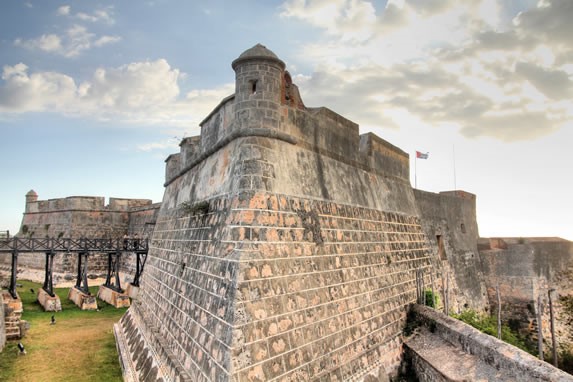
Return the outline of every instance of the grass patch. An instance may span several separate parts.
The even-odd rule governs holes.
[[[497,318],[489,315],[480,314],[473,310],[466,310],[459,314],[453,314],[452,317],[460,320],[487,334],[497,338]],[[501,334],[503,341],[519,348],[533,355],[537,356],[537,348],[523,337],[507,325],[502,325]]]
[[[24,357],[18,355],[17,342],[11,340],[0,355],[0,381],[105,381],[123,381],[113,334],[113,324],[117,322],[125,312],[126,308],[118,309],[98,299],[99,311],[83,311],[66,298],[70,288],[58,288],[53,291],[60,297],[63,311],[57,312],[44,312],[41,306],[36,300],[37,291],[41,288],[41,284],[21,280],[22,287],[17,289],[24,306],[23,319],[30,323],[30,329],[26,337],[21,341],[26,348],[27,353]],[[98,287],[90,287],[90,291],[93,295],[97,294]],[[56,319],[56,325],[49,325],[52,314]]]

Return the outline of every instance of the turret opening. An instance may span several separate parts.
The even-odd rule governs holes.
[[[256,94],[257,90],[257,86],[258,80],[252,80],[250,81],[251,87],[251,94]]]

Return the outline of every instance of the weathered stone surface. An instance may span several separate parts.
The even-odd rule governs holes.
[[[415,305],[413,309],[416,318],[422,325],[415,334],[404,343],[420,381],[539,381],[566,382],[573,381],[573,376],[558,369],[513,346],[481,332],[458,320],[453,319],[425,306]]]
[[[45,311],[53,312],[62,311],[61,302],[59,296],[55,295],[51,297],[44,289],[40,288],[38,291],[38,295],[37,297],[38,301]]]
[[[2,296],[4,311],[4,316],[2,317],[3,321],[4,319],[6,340],[17,339],[22,338],[25,333],[23,333],[20,326],[23,309],[22,301],[17,294],[17,298],[13,298],[7,291],[0,291]]]
[[[573,352],[573,312],[571,308],[573,299],[573,242],[558,238],[494,238],[480,240],[480,251],[490,304],[492,312],[497,312],[497,304],[496,287],[499,286],[501,302],[502,320],[518,327],[523,334],[531,334],[535,341],[537,337],[537,314],[538,308],[537,303],[538,295],[541,299],[542,328],[546,354],[550,354],[552,343],[550,331],[550,317],[548,299],[548,291],[554,288],[553,298],[555,317],[555,324],[559,348],[563,350]]]
[[[421,223],[430,242],[439,269],[438,276],[435,282],[436,292],[441,294],[441,304],[445,301],[444,290],[447,278],[449,310],[458,313],[466,309],[484,312],[488,307],[488,298],[482,270],[481,257],[477,247],[478,237],[478,228],[476,218],[476,199],[475,195],[462,191],[439,192],[439,194],[418,190],[413,190],[421,216]]]
[[[251,57],[235,61],[236,94],[224,100],[201,124],[201,136],[182,143],[182,153],[167,159],[166,188],[138,298],[115,331],[128,343],[121,356],[128,370],[132,370],[141,381],[154,370],[167,379],[179,376],[195,381],[341,380],[382,380],[395,372],[401,360],[402,332],[407,306],[416,299],[416,271],[423,270],[427,286],[434,271],[433,251],[422,228],[412,188],[408,179],[408,154],[371,134],[359,136],[358,125],[325,108],[305,109],[299,101],[294,108],[285,98],[286,75],[280,61],[267,54],[261,63]],[[209,208],[196,208],[206,202]]]
[[[96,310],[98,309],[96,297],[85,293],[74,287],[71,287],[68,295],[68,299],[74,302],[74,304],[83,310]]]
[[[117,308],[128,307],[130,306],[130,299],[128,293],[120,293],[103,285],[99,286],[97,297],[101,300],[104,301],[113,306]]]

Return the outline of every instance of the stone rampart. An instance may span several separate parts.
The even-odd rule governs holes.
[[[551,342],[549,318],[548,295],[549,289],[554,289],[553,298],[556,321],[556,330],[561,348],[573,351],[573,331],[571,327],[573,299],[573,242],[558,238],[494,238],[480,240],[480,251],[490,304],[493,311],[497,311],[496,287],[499,287],[502,306],[502,319],[516,326],[523,332],[536,336],[537,324],[537,298],[541,296],[542,308],[541,306],[543,335],[549,350]]]
[[[415,189],[414,193],[421,216],[422,225],[435,253],[434,258],[439,259],[439,265],[440,273],[436,283],[439,287],[444,301],[444,289],[447,279],[449,292],[449,307],[451,311],[458,312],[469,308],[478,311],[483,311],[487,309],[488,305],[484,276],[481,270],[480,254],[477,247],[478,235],[478,228],[476,218],[476,199],[475,195],[462,191],[453,191],[434,193]]]
[[[407,306],[416,299],[416,272],[423,269],[429,286],[434,252],[421,225],[412,188],[405,177],[408,155],[371,134],[360,139],[357,125],[327,109],[304,109],[281,100],[284,63],[260,45],[241,55],[233,64],[237,77],[236,93],[203,122],[200,148],[196,139],[182,145],[182,152],[167,161],[166,187],[137,301],[115,330],[119,343],[127,344],[121,354],[126,373],[133,372],[133,378],[186,379],[196,381],[233,381],[308,380],[359,381],[396,372],[401,359],[402,332]],[[188,163],[181,163],[182,158],[194,158]],[[256,63],[262,53],[264,62]],[[201,152],[197,158],[189,152]]]
[[[451,318],[425,306],[415,305],[413,309],[413,317],[421,326],[413,336],[406,341],[406,350],[409,354],[419,380],[424,381],[535,381],[568,382],[573,381],[573,376],[562,371],[545,362],[541,361],[533,356],[492,336],[482,333],[470,326],[458,320]]]

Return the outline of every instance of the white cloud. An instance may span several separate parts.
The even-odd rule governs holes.
[[[127,123],[195,128],[199,123],[222,99],[233,92],[235,84],[229,84],[212,89],[205,90],[197,89],[181,96],[178,82],[182,76],[179,70],[170,66],[166,60],[160,59],[153,61],[136,62],[115,68],[98,68],[90,79],[78,83],[71,77],[61,73],[47,72],[29,73],[28,67],[22,63],[12,66],[4,66],[2,76],[3,83],[0,87],[0,113],[51,112],[56,112],[68,115],[88,116],[103,120],[113,119]]]
[[[19,38],[14,41],[14,45],[23,47],[32,50],[38,49],[47,52],[61,55],[67,57],[75,57],[79,55],[83,52],[93,47],[100,47],[112,43],[116,43],[122,39],[118,36],[102,36],[98,38],[95,34],[90,32],[83,26],[77,25],[73,25],[61,36],[54,34],[43,35],[35,39],[24,40]]]
[[[173,151],[177,151],[179,147],[180,139],[174,138],[169,139],[158,142],[153,142],[145,144],[138,145],[137,148],[139,151],[143,151],[147,152],[156,150],[160,150],[164,151],[166,150]]]
[[[376,20],[375,9],[371,2],[359,0],[311,0],[307,1],[301,0],[290,0],[285,3],[282,8],[281,16],[287,18],[291,17],[303,20],[313,25],[327,30],[330,34],[341,37],[344,41],[349,40],[354,40],[363,41],[369,38],[372,34],[375,28]]]
[[[107,44],[119,42],[121,39],[121,37],[117,36],[108,36],[106,35],[99,38],[96,41],[95,40],[93,45],[97,47],[100,47]]]
[[[306,105],[324,104],[364,125],[374,128],[394,127],[418,119],[435,126],[456,126],[467,137],[487,135],[504,141],[532,139],[550,133],[572,122],[573,106],[573,79],[569,65],[573,52],[573,22],[573,2],[566,0],[548,0],[511,16],[507,3],[495,0],[471,0],[463,2],[451,0],[393,0],[375,10],[371,2],[364,1],[288,0],[281,9],[281,17],[298,19],[325,32],[301,48],[300,60],[307,60],[315,68],[313,73],[302,76],[301,89]]]
[[[81,12],[76,12],[75,14],[71,12],[71,6],[67,5],[59,7],[57,11],[58,15],[66,16],[80,20],[84,21],[93,22],[103,22],[109,24],[115,24],[114,14],[114,10],[113,6],[97,9],[91,13]]]
[[[0,111],[21,112],[32,112],[50,110],[60,110],[65,109],[65,105],[74,101],[76,94],[76,86],[74,80],[70,77],[60,73],[48,72],[36,73],[29,75],[27,65],[20,63],[14,66],[4,66],[2,77],[6,84],[0,88]]]
[[[58,14],[61,15],[69,15],[71,7],[68,5],[63,5],[65,6],[60,6],[57,11]]]
[[[45,34],[36,39],[25,40],[17,39],[13,42],[16,46],[20,46],[29,49],[39,49],[43,51],[50,52],[59,52],[63,49],[60,37],[54,34],[50,34],[46,35]]]

